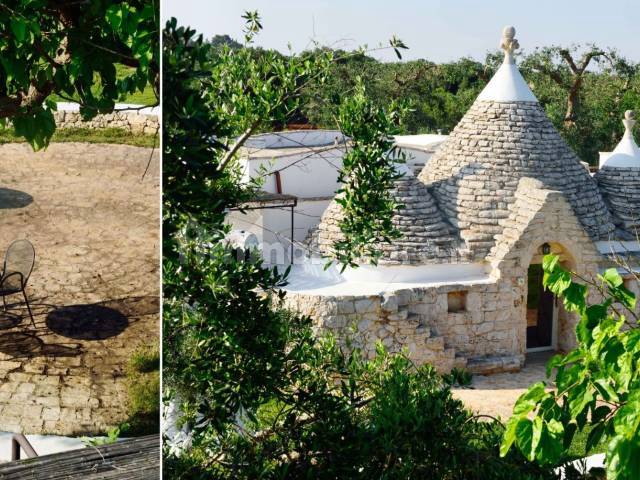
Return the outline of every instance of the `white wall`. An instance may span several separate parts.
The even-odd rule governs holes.
[[[412,148],[402,147],[401,149],[407,156],[407,166],[415,173],[413,174],[417,176],[425,165],[427,164],[429,159],[433,156],[433,152],[426,151]]]
[[[448,137],[447,135],[435,134],[420,134],[418,135],[401,135],[395,136],[396,144],[401,150],[407,154],[407,163],[417,176],[428,161],[439,147]]]
[[[261,166],[266,169],[267,174],[264,178],[264,183],[260,189],[270,193],[277,193],[275,175],[270,173],[280,171],[282,193],[304,198],[333,196],[339,187],[337,180],[338,172],[342,165],[343,150],[339,147],[317,151],[297,149],[298,153],[292,155],[282,156],[282,150],[273,152],[281,156],[271,158],[267,157],[244,159],[244,176],[246,180],[265,174],[261,170]]]

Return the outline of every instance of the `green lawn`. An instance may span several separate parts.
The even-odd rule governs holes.
[[[61,142],[107,143],[110,144],[124,144],[143,147],[157,147],[159,144],[159,135],[145,135],[141,134],[137,135],[132,134],[126,130],[117,128],[94,129],[82,128],[66,128],[56,130],[51,141],[52,143]],[[20,143],[25,142],[24,138],[16,135],[12,129],[0,129],[0,144],[9,143]]]
[[[152,105],[158,102],[151,87],[147,86],[143,92],[136,92],[133,94],[119,100],[120,103],[124,103],[146,105]],[[132,73],[134,70],[133,68],[118,64],[116,67],[117,78],[122,78]],[[66,102],[69,101],[55,94],[50,97],[57,102]],[[95,84],[91,92],[98,93],[100,86]]]
[[[570,458],[581,458],[586,456],[605,452],[606,444],[602,443],[602,442],[596,446],[589,452],[586,451],[586,444],[588,436],[592,428],[586,425],[582,432],[576,432],[571,445],[567,453]]]

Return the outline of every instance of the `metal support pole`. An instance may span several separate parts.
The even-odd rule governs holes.
[[[292,205],[291,208],[291,265],[293,265],[294,261],[294,211],[295,205]]]

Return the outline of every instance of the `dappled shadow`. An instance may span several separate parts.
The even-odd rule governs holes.
[[[13,313],[8,311],[4,311],[0,310],[0,330],[4,330],[13,328],[19,325],[23,320],[24,316]]]
[[[102,340],[119,335],[129,326],[131,319],[147,315],[157,314],[159,310],[159,298],[155,296],[146,296],[144,297],[130,297],[122,299],[111,300],[94,304],[88,304],[72,305],[56,308],[49,312],[46,318],[46,325],[53,332],[59,335],[78,340]]]
[[[37,355],[42,349],[44,342],[33,333],[23,332],[9,332],[0,335],[0,352],[1,352],[14,358],[23,357],[29,357]]]
[[[10,209],[23,208],[27,206],[33,202],[33,197],[27,193],[17,190],[1,187],[0,188],[0,209]]]

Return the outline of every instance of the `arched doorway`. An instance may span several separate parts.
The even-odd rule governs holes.
[[[543,287],[543,271],[541,263],[533,263],[529,265],[527,277],[526,332],[526,348],[527,352],[532,352],[556,349],[556,331],[557,313],[555,297],[553,293]]]

